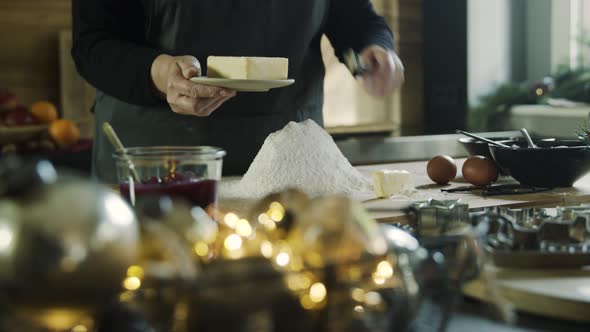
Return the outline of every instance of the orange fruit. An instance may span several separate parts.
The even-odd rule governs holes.
[[[40,101],[31,105],[30,110],[31,114],[41,123],[50,123],[58,119],[58,114],[56,106],[50,102],[46,101]]]
[[[75,123],[69,120],[65,119],[61,119],[52,122],[49,127],[48,131],[49,135],[53,140],[57,144],[61,146],[66,146],[71,145],[77,142],[80,136],[79,130]]]

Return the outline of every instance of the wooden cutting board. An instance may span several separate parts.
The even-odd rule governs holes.
[[[489,267],[491,275],[495,275],[494,282],[497,286],[497,293],[513,305],[515,309],[522,311],[554,318],[590,323],[590,269],[566,270],[539,270],[529,269],[525,270],[509,269],[501,269]],[[486,302],[491,299],[489,284],[481,278],[468,284],[464,288],[464,295]]]
[[[563,205],[570,205],[586,203],[590,203],[590,174],[576,183],[574,187],[557,189],[547,192],[517,195],[496,196],[487,198],[470,192],[452,193],[440,192],[443,188],[447,189],[469,185],[463,179],[460,171],[465,159],[457,160],[459,172],[457,180],[446,186],[440,186],[433,183],[426,174],[426,162],[417,162],[364,166],[358,168],[363,174],[370,176],[372,172],[384,169],[389,170],[406,170],[413,174],[418,193],[414,199],[386,199],[365,201],[364,206],[379,222],[399,222],[405,219],[402,209],[415,201],[427,200],[429,198],[450,200],[459,199],[463,202],[469,204],[471,209],[500,206],[517,208],[522,207],[553,207]],[[515,182],[510,177],[500,179],[498,183],[507,183]]]

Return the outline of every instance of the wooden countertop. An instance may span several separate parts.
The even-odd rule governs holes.
[[[464,293],[470,297],[489,302],[492,297],[491,289],[495,289],[500,296],[509,302],[518,310],[548,317],[590,323],[590,269],[565,270],[557,269],[500,269],[490,264],[486,265],[492,279],[479,278],[464,286]],[[460,199],[474,208],[498,206],[513,207],[551,207],[586,203],[590,203],[590,174],[580,180],[571,188],[561,188],[546,192],[520,195],[497,196],[486,198],[473,193],[441,193],[441,186],[434,185],[426,174],[426,162],[415,162],[359,167],[362,173],[368,174],[381,169],[406,170],[414,174],[417,188],[421,197],[431,197],[437,199]],[[410,200],[384,200],[363,203],[369,211],[379,222],[403,222],[406,216],[399,210],[408,204]],[[460,174],[456,181],[444,188],[450,188],[467,185]],[[503,178],[498,182],[514,182],[511,178]],[[459,170],[465,160],[458,160]],[[490,287],[490,280],[497,288]]]
[[[426,162],[417,162],[364,166],[357,167],[364,174],[370,176],[372,172],[384,169],[391,170],[406,170],[413,174],[418,193],[414,199],[391,199],[371,200],[363,203],[366,208],[379,222],[399,222],[405,219],[402,209],[415,201],[422,201],[429,198],[438,199],[459,199],[463,202],[469,204],[471,209],[499,206],[512,207],[553,207],[563,205],[570,205],[586,203],[590,203],[590,174],[581,179],[571,188],[561,188],[546,192],[528,194],[485,197],[470,192],[452,193],[441,192],[442,188],[448,189],[468,185],[463,179],[460,172],[464,159],[457,160],[459,172],[456,180],[447,186],[440,186],[433,183],[426,174]],[[505,177],[500,179],[498,183],[510,183],[515,181],[510,178]]]

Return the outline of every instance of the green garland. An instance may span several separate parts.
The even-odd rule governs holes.
[[[582,103],[590,103],[590,69],[586,68],[577,69],[573,69],[563,66],[555,72],[555,74],[544,79],[540,82],[532,83],[528,82],[520,83],[506,83],[499,86],[491,93],[482,97],[478,106],[470,111],[468,121],[470,130],[479,131],[495,131],[507,129],[506,124],[510,110],[514,105],[520,105],[543,104],[548,98],[557,99],[566,99],[570,101]]]

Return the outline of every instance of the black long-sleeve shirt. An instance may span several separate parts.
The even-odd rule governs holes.
[[[154,105],[162,102],[153,92],[150,74],[151,65],[157,56],[164,53],[182,55],[183,50],[166,49],[146,39],[146,29],[152,29],[152,18],[147,18],[147,12],[155,10],[162,2],[179,0],[73,0],[73,27],[74,41],[72,54],[80,74],[95,87],[107,94],[125,102],[138,105]],[[360,51],[367,46],[374,44],[393,49],[393,37],[383,18],[376,14],[369,0],[306,0],[314,7],[316,2],[327,2],[325,13],[313,16],[312,21],[321,20],[320,31],[313,32],[319,34],[326,33],[334,46],[337,54],[340,58],[344,50],[351,48]],[[274,7],[285,7],[283,12],[289,12],[291,2],[304,0],[264,0],[275,10],[282,10]],[[294,25],[288,33],[294,36],[302,32]],[[233,3],[251,3],[250,0],[233,0]],[[191,0],[197,2],[214,2],[218,0]],[[196,36],[195,43],[200,43]],[[211,16],[217,15],[212,11]]]

